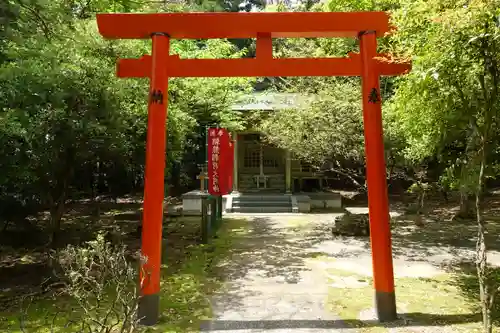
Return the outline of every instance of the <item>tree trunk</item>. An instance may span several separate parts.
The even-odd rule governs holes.
[[[466,212],[468,209],[469,204],[468,201],[468,196],[464,188],[461,188],[460,191],[460,212]]]
[[[65,203],[66,199],[64,195],[64,198],[59,200],[58,201],[55,205],[56,206],[51,208],[51,226],[52,230],[51,243],[51,247],[54,248],[58,247],[59,243],[59,236],[61,228],[61,223],[62,219],[65,209]]]
[[[463,216],[473,216],[472,213],[473,207],[471,207],[471,201],[467,192],[467,188],[462,188],[460,191],[460,208],[459,213]]]
[[[478,77],[486,106],[482,115],[482,125],[480,147],[480,167],[477,187],[476,188],[476,216],[478,228],[478,237],[476,247],[477,256],[476,265],[480,291],[481,305],[483,320],[483,333],[493,333],[492,309],[496,291],[489,275],[489,269],[487,259],[487,246],[485,237],[486,229],[486,223],[482,215],[481,204],[487,158],[488,141],[492,138],[493,134],[490,129],[495,126],[494,121],[498,116],[496,107],[499,93],[499,75],[498,68],[500,67],[496,56],[490,51],[499,49],[494,38],[481,38],[481,50],[484,68],[484,73]],[[490,23],[486,22],[484,27],[487,32]],[[492,82],[488,82],[486,79],[489,74]]]
[[[61,222],[65,211],[68,192],[69,181],[72,173],[71,167],[65,174],[62,179],[60,185],[55,188],[58,188],[55,193],[59,193],[54,201],[52,195],[50,200],[51,208],[50,206],[51,223],[52,232],[51,245],[52,248],[56,248],[60,245],[59,242],[59,236],[61,228]]]
[[[476,218],[476,212],[469,197],[468,192],[466,187],[461,187],[460,190],[460,206],[459,210],[455,215],[453,218],[454,221],[461,220],[472,220]]]
[[[95,225],[100,219],[100,202],[98,197],[99,193],[98,190],[98,176],[100,171],[99,166],[99,162],[97,162],[95,166],[95,170],[93,167],[91,170],[90,184],[91,192],[91,203],[93,212],[92,217],[92,221]]]
[[[460,170],[460,178],[465,184],[462,183],[459,190],[460,192],[460,206],[459,210],[453,219],[475,219],[475,213],[471,205],[472,205],[471,201],[469,197],[469,182],[466,180],[469,172],[468,163],[463,163]],[[467,145],[466,153],[467,155],[467,151],[471,148]]]
[[[485,163],[486,163],[486,145],[483,139],[481,154],[480,152],[480,168],[476,190],[476,198],[475,203],[477,224],[478,228],[476,251],[476,265],[480,291],[480,297],[483,321],[483,333],[492,333],[493,328],[491,314],[491,308],[490,303],[491,299],[491,295],[488,277],[487,248],[485,237],[486,229],[486,224],[483,218],[481,208],[481,196],[483,188]]]
[[[423,185],[422,187],[421,185],[420,191],[421,191],[420,195],[419,204],[419,216],[424,210],[425,198],[426,190]]]

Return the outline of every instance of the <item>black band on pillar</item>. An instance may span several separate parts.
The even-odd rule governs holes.
[[[138,311],[138,318],[141,325],[148,326],[152,326],[157,324],[159,316],[159,305],[160,299],[159,294],[153,294],[151,295],[144,295],[139,298]]]
[[[393,292],[383,292],[375,291],[375,297],[376,309],[378,320],[381,322],[386,322],[393,321],[397,319],[397,315],[395,293]]]

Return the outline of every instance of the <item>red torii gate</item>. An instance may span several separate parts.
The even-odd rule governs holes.
[[[159,310],[160,276],[166,142],[166,113],[168,98],[168,78],[173,77],[254,77],[277,76],[362,76],[363,115],[364,123],[371,241],[375,295],[378,320],[383,321],[395,320],[397,316],[395,296],[385,163],[384,154],[379,76],[384,75],[400,75],[410,70],[410,63],[391,61],[389,56],[377,53],[377,37],[382,37],[391,30],[386,12],[281,12],[277,13],[172,13],[150,14],[97,14],[97,21],[100,33],[107,39],[152,39],[152,55],[146,55],[138,59],[119,59],[117,73],[119,77],[141,77],[150,79],[150,96],[149,101],[142,241],[142,253],[149,259],[141,270],[141,297],[138,313],[144,325],[153,325],[157,322]],[[351,37],[360,39],[360,54],[351,53],[345,58],[273,58],[272,39],[289,37]],[[170,55],[170,39],[207,39],[212,38],[257,38],[256,58],[250,59],[180,59],[178,55]]]

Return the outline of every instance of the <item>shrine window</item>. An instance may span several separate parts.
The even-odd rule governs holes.
[[[268,151],[264,150],[263,166],[267,168],[276,168],[279,166],[278,162],[276,158],[275,151],[271,150],[272,151]]]
[[[260,149],[256,148],[258,149],[246,149],[244,157],[244,167],[247,168],[259,168],[260,166]]]

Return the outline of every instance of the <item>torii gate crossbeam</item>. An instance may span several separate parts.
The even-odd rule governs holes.
[[[148,115],[142,244],[142,252],[148,259],[141,269],[141,296],[139,307],[139,315],[144,325],[153,325],[157,322],[159,311],[160,277],[166,142],[166,113],[168,98],[168,77],[295,76],[360,76],[362,80],[363,115],[364,125],[373,273],[377,314],[380,321],[389,321],[397,318],[396,309],[386,176],[383,140],[380,87],[379,80],[380,75],[401,75],[410,70],[410,63],[391,61],[389,56],[377,53],[377,37],[382,37],[391,30],[388,15],[384,12],[282,12],[278,13],[173,13],[151,14],[97,14],[97,21],[100,33],[107,39],[152,39],[152,55],[146,55],[139,59],[120,59],[117,65],[117,76],[122,77],[141,77],[150,79],[150,93]],[[272,39],[286,37],[347,37],[358,38],[360,42],[360,54],[351,53],[346,58],[308,58],[294,59],[273,57]],[[256,58],[251,59],[181,59],[176,55],[170,55],[170,39],[194,39],[225,38],[257,38]]]

